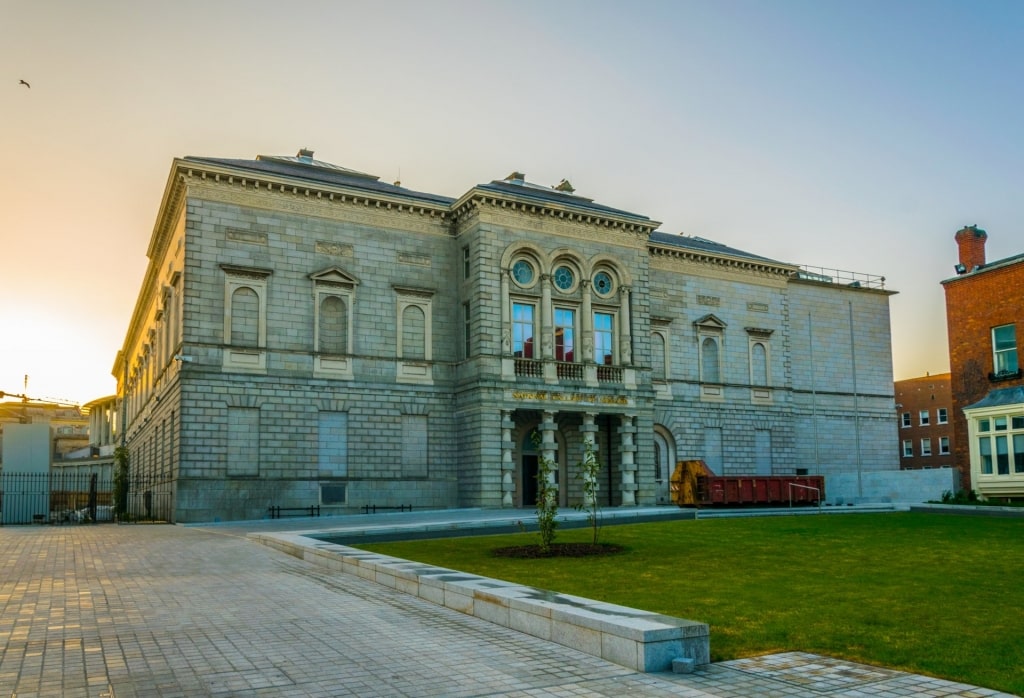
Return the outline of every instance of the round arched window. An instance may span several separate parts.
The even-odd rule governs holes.
[[[606,271],[600,271],[593,277],[593,284],[596,294],[603,296],[608,296],[614,291],[614,283],[612,277]]]
[[[524,259],[520,259],[513,264],[512,271],[512,277],[519,285],[525,287],[531,285],[534,279],[534,268],[529,262]]]
[[[568,291],[575,285],[575,275],[571,269],[567,266],[563,265],[558,267],[553,274],[554,285],[562,291]]]

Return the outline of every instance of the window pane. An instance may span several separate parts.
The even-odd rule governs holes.
[[[925,426],[923,425],[928,425],[930,421],[929,417],[929,413],[926,409],[919,412],[919,419],[920,425]]]
[[[978,432],[986,432],[990,431],[990,421],[987,419],[980,419],[978,422]]]
[[[1024,429],[1024,417],[1012,417],[1012,428],[1016,430],[1017,429]]]
[[[983,437],[979,439],[979,452],[981,460],[981,470],[982,474],[992,474],[992,468],[991,441],[989,437]]]
[[[995,370],[996,374],[1005,373],[1015,373],[1018,369],[1018,365],[1014,325],[1007,325],[992,329]]]
[[[533,358],[534,310],[533,305],[521,304],[513,304],[513,356],[524,358]]]
[[[612,365],[614,353],[613,350],[613,315],[608,313],[594,313],[594,320],[595,362],[599,364]]]
[[[574,335],[575,313],[572,309],[555,308],[555,360],[570,362],[574,361]]]
[[[1024,434],[1018,434],[1013,436],[1014,466],[1014,473],[1024,473]]]
[[[997,417],[993,419],[994,423],[994,427],[995,431],[1005,431],[1007,428],[1007,417]]]
[[[997,474],[1001,475],[1009,475],[1009,468],[1008,445],[1006,436],[996,436],[996,443]]]

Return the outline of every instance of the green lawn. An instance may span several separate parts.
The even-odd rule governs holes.
[[[374,544],[359,547],[403,558],[709,623],[713,661],[791,650],[806,651],[955,680],[1024,695],[1024,519],[891,513],[691,520],[603,527],[600,540],[625,546],[626,552],[607,557],[518,560],[491,556],[492,548],[535,542],[536,533]],[[590,540],[590,529],[559,530],[556,541]]]

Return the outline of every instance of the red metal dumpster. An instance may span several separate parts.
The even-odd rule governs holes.
[[[702,461],[680,461],[672,478],[673,499],[680,506],[720,506],[818,504],[825,499],[824,476],[762,476],[754,475],[732,476],[715,476]]]

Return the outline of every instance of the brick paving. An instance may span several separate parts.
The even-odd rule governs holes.
[[[637,696],[784,696],[795,698],[830,696],[1001,696],[993,691],[797,653],[719,663],[691,675],[639,674],[581,652],[508,630],[349,575],[321,568],[272,550],[228,531],[160,525],[0,527],[0,696],[91,696],[97,698],[223,696]]]

